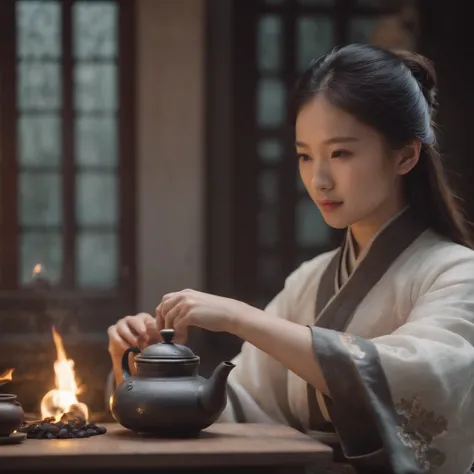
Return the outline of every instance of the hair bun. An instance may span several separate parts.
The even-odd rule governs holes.
[[[424,95],[430,107],[433,108],[436,104],[437,76],[433,62],[427,58],[419,54],[408,51],[396,51],[395,53],[410,70],[419,84]]]

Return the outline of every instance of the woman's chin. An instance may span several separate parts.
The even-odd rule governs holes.
[[[323,219],[328,226],[335,229],[343,229],[347,228],[350,224],[347,219],[342,216],[337,216],[333,214],[329,215],[328,215],[323,212],[322,211],[322,215]]]

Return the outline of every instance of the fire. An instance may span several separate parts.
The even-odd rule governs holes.
[[[56,388],[51,390],[45,394],[41,401],[41,414],[42,418],[55,417],[56,422],[60,420],[63,414],[71,411],[78,412],[87,420],[89,415],[87,405],[78,401],[76,397],[80,392],[75,377],[74,360],[68,359],[63,345],[62,339],[53,326],[52,333],[57,353],[57,359],[54,363],[55,381]]]
[[[41,273],[43,269],[41,264],[37,263],[39,264],[35,264],[33,270],[33,276],[35,276]]]
[[[2,385],[12,380],[12,375],[14,371],[13,367],[0,374],[0,385]]]

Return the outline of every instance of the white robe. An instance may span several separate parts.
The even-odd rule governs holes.
[[[319,418],[333,427],[345,457],[358,469],[375,468],[380,472],[400,474],[432,472],[439,474],[466,474],[474,461],[474,251],[451,242],[428,229],[415,230],[413,236],[399,252],[390,255],[390,247],[412,224],[398,217],[388,225],[387,235],[379,234],[362,260],[335,295],[322,295],[324,276],[336,260],[338,250],[322,254],[304,263],[287,278],[283,289],[267,306],[266,313],[311,327],[315,351],[332,398],[318,394],[316,399],[311,398],[307,383],[265,353],[246,342],[233,361],[236,365],[229,378],[229,401],[220,421],[280,423],[317,435],[310,423],[310,410],[319,413]],[[377,277],[370,274],[386,258],[386,269]],[[324,296],[327,300],[318,311],[318,300]],[[338,330],[331,327],[333,322],[343,328]],[[377,279],[364,291],[372,278]]]

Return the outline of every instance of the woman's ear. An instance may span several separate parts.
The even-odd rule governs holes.
[[[417,163],[419,159],[421,151],[421,143],[419,140],[415,140],[408,144],[401,149],[398,154],[398,158],[397,163],[398,163],[397,172],[400,176],[406,174],[413,169],[413,168]]]

